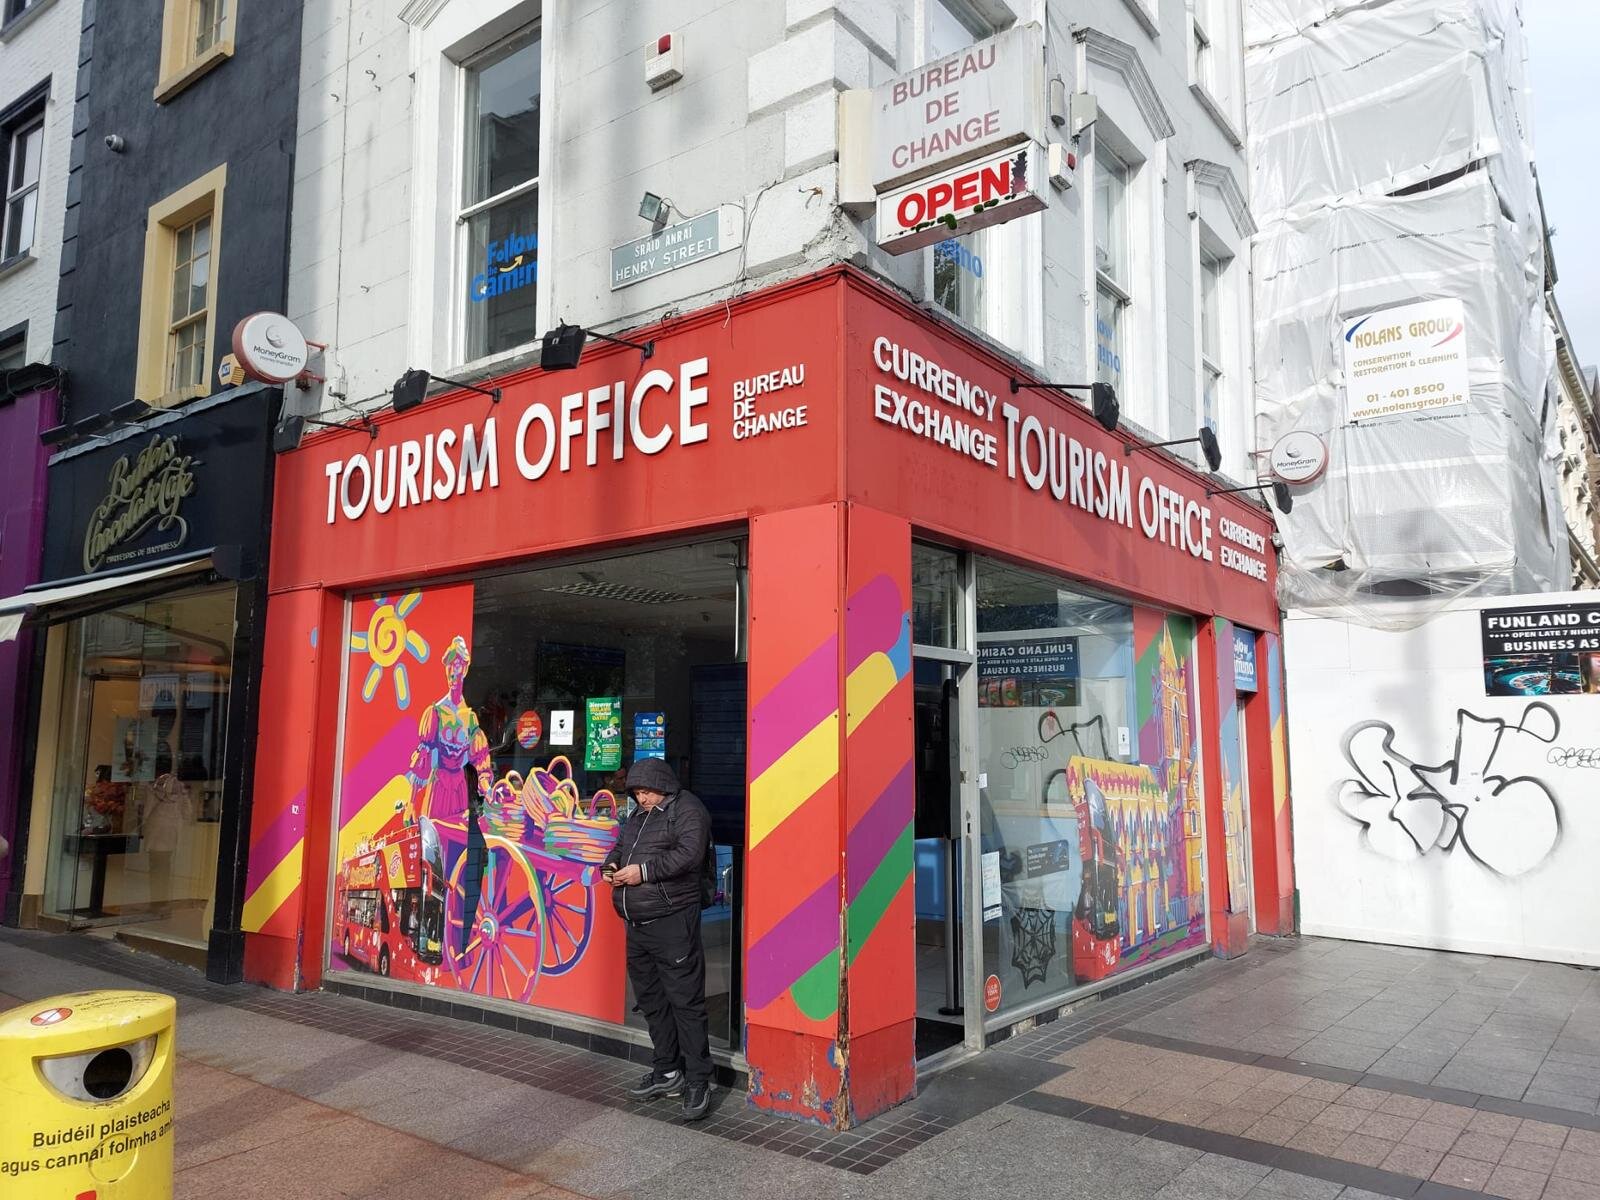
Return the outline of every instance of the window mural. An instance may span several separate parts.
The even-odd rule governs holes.
[[[567,756],[552,752],[523,771],[496,772],[490,747],[517,719],[493,699],[493,729],[480,720],[472,684],[474,584],[464,583],[354,600],[348,652],[344,747],[331,926],[332,965],[495,998],[529,1002],[620,1023],[624,1015],[623,939],[604,887],[597,888],[599,866],[617,835],[617,802],[612,791],[601,787],[585,797]]]

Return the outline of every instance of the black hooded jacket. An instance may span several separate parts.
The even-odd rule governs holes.
[[[700,908],[706,859],[710,851],[710,817],[704,805],[693,793],[682,789],[672,769],[660,759],[639,759],[629,769],[627,780],[628,791],[641,787],[663,792],[668,798],[652,812],[639,807],[622,826],[617,843],[604,862],[612,868],[638,864],[644,876],[640,885],[612,887],[613,905],[620,916],[633,923],[650,921],[690,907]]]

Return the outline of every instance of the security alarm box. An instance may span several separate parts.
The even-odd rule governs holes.
[[[658,91],[682,78],[680,38],[676,33],[666,33],[646,47],[645,82],[652,91]]]

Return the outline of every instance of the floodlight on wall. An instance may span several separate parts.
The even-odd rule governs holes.
[[[1096,421],[1108,432],[1115,432],[1119,422],[1120,408],[1115,389],[1111,384],[1098,381],[1091,384],[1063,383],[1027,383],[1012,377],[1009,382],[1011,395],[1023,390],[1090,391],[1090,410]]]
[[[294,451],[299,447],[307,425],[338,429],[350,429],[359,428],[365,430],[374,441],[378,435],[378,427],[370,417],[359,418],[357,422],[331,422],[296,414],[284,416],[275,426],[272,437],[272,450],[278,454]]]
[[[114,423],[109,413],[99,411],[79,420],[73,426],[73,433],[76,438],[85,438],[93,436],[105,430]]]
[[[70,423],[64,423],[43,430],[39,435],[41,443],[48,446],[57,446],[76,438],[75,426]]]
[[[1225,489],[1207,489],[1206,495],[1208,499],[1214,496],[1240,493],[1248,491],[1265,491],[1270,488],[1275,507],[1285,515],[1291,514],[1293,507],[1293,498],[1286,484],[1278,481],[1267,482],[1262,481],[1255,484]]]
[[[1151,449],[1198,443],[1210,471],[1215,472],[1220,468],[1222,458],[1220,448],[1213,430],[1208,426],[1202,426],[1195,437],[1152,443],[1129,443],[1124,446],[1124,456],[1131,455],[1137,448]]]
[[[109,413],[112,420],[122,425],[133,425],[160,411],[140,399],[131,399],[112,408]]]
[[[393,409],[397,413],[404,412],[423,403],[426,398],[430,382],[435,381],[490,397],[493,403],[500,403],[502,392],[498,387],[487,389],[474,384],[438,376],[424,369],[414,369],[406,371],[393,386],[391,396]]]
[[[579,365],[586,339],[591,336],[612,343],[639,350],[644,361],[653,358],[655,341],[636,342],[577,326],[563,323],[543,335],[541,350],[541,367],[548,371],[575,369]]]
[[[643,194],[637,214],[652,225],[657,230],[666,223],[669,214],[673,207],[671,201],[646,190]]]

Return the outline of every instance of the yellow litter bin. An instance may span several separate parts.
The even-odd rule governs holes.
[[[33,1002],[0,1014],[0,1167],[0,1197],[34,1200],[167,1200],[173,1192],[173,1084],[175,1000],[168,996],[144,992],[107,990],[67,994]]]

